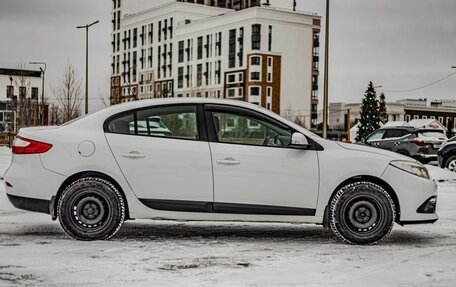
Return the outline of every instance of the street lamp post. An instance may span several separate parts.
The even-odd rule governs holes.
[[[88,35],[89,27],[98,23],[100,22],[98,20],[88,25],[78,26],[75,28],[79,29],[84,28],[86,31],[86,73],[85,92],[85,114],[88,114]]]
[[[41,106],[41,125],[45,125],[44,102],[44,93],[45,85],[44,87],[45,79],[45,73],[47,66],[45,62],[31,62],[28,64],[37,65],[44,65],[44,70],[41,66],[40,69],[41,73],[42,71],[42,85]],[[38,106],[38,98],[37,100],[37,108]],[[38,112],[37,114],[39,114]],[[39,120],[38,121],[39,123]]]
[[[326,0],[326,7],[325,26],[326,24],[325,31],[325,66],[324,83],[324,87],[323,110],[323,139],[327,139],[328,117],[328,110],[329,106],[328,99],[328,89],[329,83],[328,85],[329,77],[329,22],[329,10],[330,12],[329,0]]]

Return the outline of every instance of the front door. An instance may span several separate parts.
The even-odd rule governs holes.
[[[251,111],[245,110],[236,111],[236,108],[225,109],[221,106],[208,108],[206,115],[211,140],[210,145],[212,154],[214,175],[214,212],[221,213],[257,214],[314,216],[318,195],[319,170],[316,150],[301,150],[288,148],[293,130],[283,124]]]
[[[209,146],[207,139],[201,137],[201,124],[196,105],[153,107],[136,111],[128,112],[112,119],[107,126],[106,138],[119,165],[129,184],[139,199],[145,204],[153,209],[204,212],[211,211],[213,199],[212,167]]]

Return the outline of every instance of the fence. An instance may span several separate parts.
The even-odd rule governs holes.
[[[16,133],[6,132],[0,132],[0,146],[6,146],[11,147],[14,139],[17,134]]]

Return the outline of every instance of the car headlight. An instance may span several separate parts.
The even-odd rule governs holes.
[[[395,161],[391,161],[390,164],[391,165],[397,168],[415,175],[426,179],[430,179],[430,177],[427,168],[423,165],[417,162],[408,161],[396,160]]]

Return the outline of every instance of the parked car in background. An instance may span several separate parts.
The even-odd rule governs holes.
[[[456,172],[456,136],[450,139],[443,144],[441,148],[438,152],[438,158],[439,166],[443,168],[446,168],[453,172]]]
[[[438,129],[418,128],[406,126],[402,126],[398,127],[386,127],[376,130],[368,136],[364,142],[366,144],[378,148],[389,150],[414,158],[422,163],[426,164],[432,161],[437,161],[437,153],[443,144],[447,139],[443,130]]]
[[[430,177],[426,167],[414,160],[396,153],[364,146],[328,141],[266,109],[245,102],[193,98],[183,99],[175,98],[137,101],[111,107],[58,127],[22,128],[13,145],[12,161],[4,176],[7,196],[16,208],[51,214],[53,219],[59,219],[62,227],[70,236],[80,240],[99,240],[111,238],[127,219],[149,219],[307,223],[320,224],[332,229],[335,235],[347,243],[372,244],[380,242],[391,232],[395,221],[401,225],[436,222],[437,185]]]

